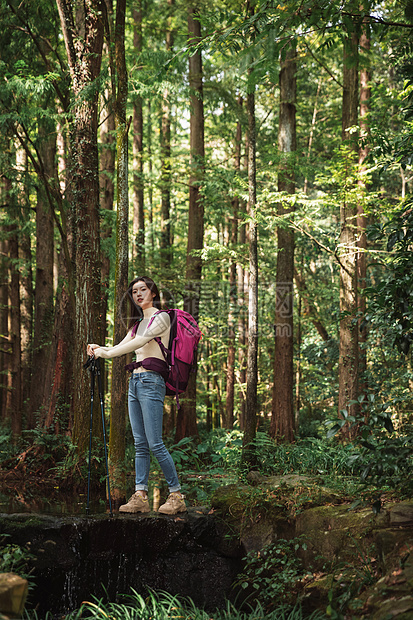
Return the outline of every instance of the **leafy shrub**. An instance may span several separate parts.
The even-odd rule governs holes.
[[[30,575],[29,563],[35,557],[27,549],[15,544],[8,542],[9,534],[3,534],[0,539],[0,573],[5,573],[10,572],[18,574],[22,577],[28,579]]]
[[[2,463],[13,456],[14,456],[15,452],[15,448],[12,441],[12,435],[10,426],[4,424],[0,426],[0,463]]]
[[[209,498],[216,489],[223,484],[224,476],[228,482],[233,481],[241,458],[242,434],[238,431],[226,431],[222,429],[218,429],[211,432],[201,434],[199,441],[187,437],[168,448],[170,452],[180,476],[183,491],[188,498],[199,503],[207,502]]]
[[[294,590],[295,585],[304,575],[304,570],[301,561],[296,554],[300,547],[306,550],[306,544],[300,539],[285,540],[279,539],[274,543],[267,546],[261,551],[248,554],[244,568],[235,585],[246,592],[247,599],[252,599],[268,611],[281,604],[292,604],[298,596]]]
[[[227,431],[223,429],[217,429],[210,432],[201,434],[200,441],[195,441],[187,436],[177,443],[168,448],[178,470],[181,469],[196,471],[201,471],[207,469],[211,472],[211,466],[221,472],[225,469],[234,470],[238,467],[241,459],[242,441],[242,432],[237,430]]]
[[[367,552],[362,549],[356,539],[349,532],[348,535],[355,548],[355,557],[353,561],[337,564],[332,575],[331,584],[328,594],[329,605],[327,607],[326,611],[329,617],[334,618],[343,618],[345,613],[358,612],[363,605],[363,603],[358,597],[366,587],[371,586],[376,583],[379,578],[379,572],[375,556],[375,547],[373,544]]]
[[[342,411],[343,417],[339,419],[327,422],[331,427],[328,433],[329,437],[339,433],[346,423],[357,427],[357,434],[353,442],[354,448],[349,460],[352,466],[359,471],[362,481],[380,487],[391,487],[409,495],[413,489],[413,481],[411,477],[411,473],[413,466],[413,436],[409,424],[397,430],[393,427],[392,415],[389,407],[396,404],[394,400],[386,403],[377,403],[374,394],[369,395],[360,397],[358,401],[352,401],[348,404],[357,404],[360,412],[356,417],[350,416],[346,410]]]
[[[58,463],[66,458],[68,452],[72,447],[71,440],[67,435],[55,433],[54,428],[46,429],[39,426],[34,429],[23,431],[22,436],[18,438],[18,441],[11,441],[11,432],[8,426],[2,426],[0,429],[0,464],[5,467],[15,468],[17,464],[21,468],[26,468],[32,471],[36,471],[41,470],[43,474]]]
[[[329,474],[352,475],[354,471],[354,466],[349,457],[354,454],[354,447],[343,445],[335,445],[324,439],[309,437],[299,440],[293,444],[287,443],[276,444],[268,434],[258,433],[255,442],[259,470],[264,474],[283,475],[292,473],[303,474]]]
[[[412,201],[408,200],[396,209],[387,223],[383,224],[378,222],[369,226],[368,235],[370,241],[387,240],[386,248],[388,253],[382,259],[384,269],[379,282],[365,291],[369,297],[369,313],[366,317],[366,322],[379,321],[385,324],[393,340],[393,344],[401,354],[408,355],[413,339],[413,278],[411,266],[411,245],[413,237],[413,216]]]

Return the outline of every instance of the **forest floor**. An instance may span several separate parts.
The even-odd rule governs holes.
[[[354,610],[349,617],[369,619],[377,616],[363,615],[363,609],[368,609],[368,599],[382,606],[390,596],[407,596],[409,605],[412,592],[398,594],[397,588],[406,577],[399,569],[410,574],[410,548],[413,548],[412,523],[393,524],[391,520],[395,504],[406,502],[407,496],[388,484],[379,487],[361,482],[359,473],[352,475],[347,466],[349,448],[310,438],[291,445],[276,446],[265,444],[261,456],[261,467],[247,475],[239,468],[239,438],[235,434],[210,436],[210,443],[184,444],[173,447],[173,453],[187,502],[190,506],[207,506],[229,525],[233,536],[238,537],[245,549],[244,587],[262,599],[265,607],[278,592],[287,590],[295,601],[305,594],[309,603],[319,609],[329,607],[329,598],[334,597],[333,613],[342,613],[353,597],[361,607],[360,615]],[[55,451],[34,443],[0,461],[0,513],[33,512],[58,515],[83,515],[86,510],[88,471],[87,459],[80,463],[69,449],[58,446]],[[107,512],[104,463],[94,454],[91,467],[91,513]],[[321,545],[318,553],[323,562],[310,571],[296,563],[309,555],[300,539],[301,534],[311,537],[314,545]],[[400,556],[395,557],[394,567],[383,561],[384,546],[394,547],[394,537],[400,536]],[[151,492],[159,488],[162,498],[168,492],[159,470],[151,470]],[[352,538],[351,561],[340,559],[341,546]],[[133,489],[133,472],[127,475],[127,494]],[[361,524],[353,530],[353,519]],[[318,540],[318,530],[322,533],[322,540]],[[342,527],[337,524],[348,522],[348,526]]]

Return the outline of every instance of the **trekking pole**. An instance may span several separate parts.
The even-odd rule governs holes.
[[[95,359],[92,355],[84,365],[85,368],[89,368],[91,375],[91,406],[90,421],[89,444],[88,482],[87,499],[87,505],[86,510],[89,511],[90,492],[91,470],[92,431],[93,423],[94,385],[95,387],[95,376],[97,373],[98,379],[98,386],[101,408],[102,417],[103,437],[104,448],[106,468],[106,475],[109,500],[110,516],[113,517],[112,507],[110,486],[108,460],[107,452],[104,413],[104,407],[103,392],[99,358]]]
[[[109,504],[110,514],[111,518],[113,515],[112,508],[111,495],[110,482],[108,462],[107,447],[106,440],[105,419],[104,412],[104,403],[102,381],[100,366],[100,358],[96,358],[95,363],[96,371],[98,379],[98,387],[101,409],[102,421],[103,435],[104,451],[105,455],[106,471],[107,485]]]

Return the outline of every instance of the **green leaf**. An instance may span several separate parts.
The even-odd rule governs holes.
[[[326,436],[328,439],[335,435],[341,430],[342,426],[342,425],[339,424],[337,422],[333,427],[328,430]]]

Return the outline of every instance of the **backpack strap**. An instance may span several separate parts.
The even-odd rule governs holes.
[[[163,344],[161,338],[159,337],[154,338],[154,339],[158,344],[164,357],[166,362],[169,364],[168,357],[168,353],[171,353],[167,347]],[[159,310],[158,312],[154,313],[154,314],[151,318],[148,324],[148,329],[156,316],[163,312],[166,312],[170,317],[170,310]]]
[[[167,359],[167,354],[168,356],[169,349],[166,348],[162,342],[161,338],[160,337],[156,337],[155,340],[158,344],[165,359],[165,361],[169,361]]]
[[[178,338],[174,338],[173,342],[169,341],[169,345],[172,347],[169,350],[162,342],[160,337],[153,338],[158,344],[164,357],[167,364],[173,366],[175,362],[175,353],[176,345]],[[168,313],[169,317],[174,317],[171,321],[171,328],[172,326],[172,321],[177,319],[174,309],[167,310],[160,310],[153,315],[148,325],[148,328],[156,316],[162,312]],[[175,388],[175,397],[177,405],[178,411],[180,408],[179,396],[178,387],[178,379],[177,377]]]
[[[132,338],[135,337],[136,334],[140,323],[142,321],[142,317],[139,317],[135,323],[132,328],[131,335]]]

